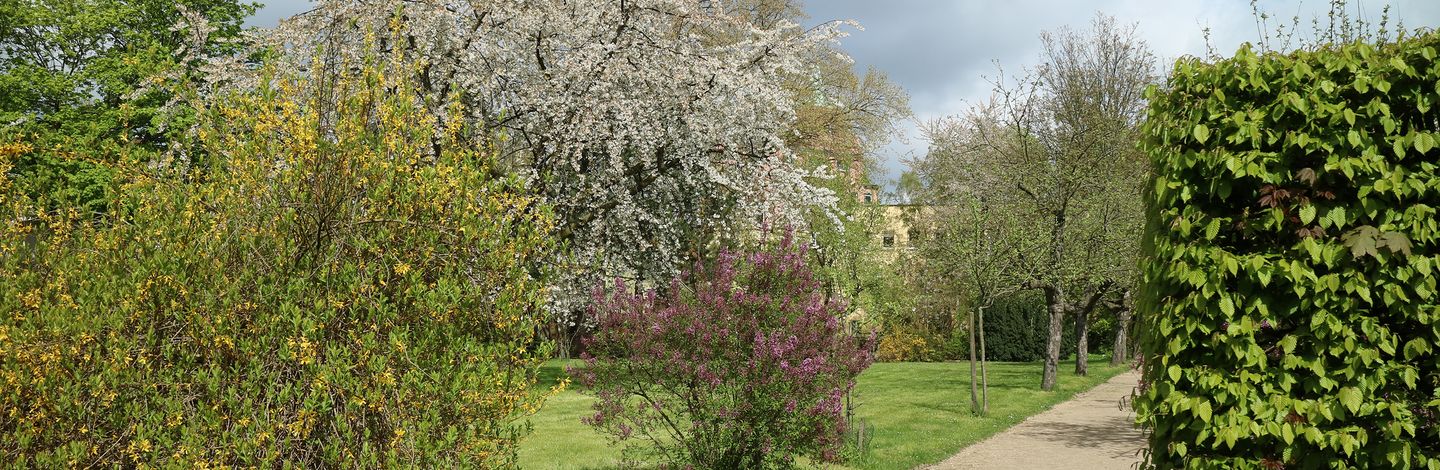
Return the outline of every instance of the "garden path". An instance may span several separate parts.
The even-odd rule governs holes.
[[[1143,434],[1133,426],[1134,415],[1129,405],[1130,395],[1139,378],[1138,372],[1130,371],[1119,375],[1046,411],[1031,417],[1005,431],[964,449],[948,459],[928,468],[934,470],[1010,469],[1131,469],[1140,460],[1139,451],[1145,444]]]

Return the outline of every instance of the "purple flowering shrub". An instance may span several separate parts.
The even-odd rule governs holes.
[[[598,398],[594,414],[582,420],[620,441],[640,441],[628,450],[651,454],[673,464],[703,468],[758,468],[790,466],[799,454],[823,461],[838,461],[846,425],[842,404],[856,377],[874,361],[870,352],[875,338],[859,338],[846,332],[842,319],[844,303],[821,295],[820,286],[804,262],[804,252],[787,237],[770,248],[750,254],[722,253],[713,264],[697,266],[690,274],[673,280],[663,294],[653,290],[633,295],[621,281],[608,293],[596,290],[595,314],[600,323],[595,335],[586,340],[585,367],[570,371],[585,391]]]

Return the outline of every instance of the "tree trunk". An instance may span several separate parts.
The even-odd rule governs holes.
[[[977,386],[976,349],[976,321],[974,311],[968,313],[968,324],[970,353],[969,357],[970,365],[970,382],[972,406],[972,413],[980,413],[980,404]]]
[[[1072,312],[1075,316],[1076,347],[1077,355],[1075,365],[1075,374],[1083,376],[1088,373],[1088,339],[1089,317],[1100,300],[1112,285],[1111,281],[1106,281],[1095,287],[1089,292],[1083,304],[1079,304],[1073,307],[1076,311]]]
[[[1128,337],[1128,331],[1133,313],[1130,306],[1130,293],[1127,289],[1122,296],[1122,300],[1116,311],[1118,320],[1116,336],[1112,356],[1112,365],[1118,365],[1123,364],[1129,361],[1131,356],[1129,352]]]
[[[980,366],[981,384],[981,414],[988,414],[988,382],[987,359],[984,326],[984,313],[985,307],[981,307],[977,309],[978,317],[978,324],[977,331],[979,338]]]
[[[1088,371],[1088,333],[1089,321],[1088,323],[1089,312],[1077,312],[1075,316],[1076,349],[1075,374],[1081,376],[1087,375]]]
[[[1057,381],[1058,364],[1062,342],[1063,321],[1065,311],[1062,288],[1055,286],[1046,289],[1046,299],[1049,312],[1049,320],[1048,336],[1046,344],[1046,354],[1043,371],[1041,389],[1049,392],[1055,388]]]

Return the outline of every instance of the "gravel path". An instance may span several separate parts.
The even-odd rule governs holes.
[[[1128,405],[1130,395],[1140,375],[1132,371],[1120,375],[1046,411],[1031,417],[1007,430],[986,440],[966,448],[943,462],[927,468],[935,470],[986,469],[1131,469],[1139,460],[1138,451],[1145,445],[1142,433],[1132,426],[1134,416]]]

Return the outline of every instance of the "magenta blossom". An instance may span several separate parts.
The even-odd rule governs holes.
[[[787,238],[769,249],[746,254],[722,253],[713,264],[697,265],[689,275],[673,280],[661,290],[635,294],[621,282],[609,294],[597,293],[594,313],[601,323],[587,345],[586,367],[571,371],[586,392],[597,396],[596,414],[584,421],[619,440],[636,439],[676,465],[704,468],[755,468],[789,464],[800,454],[822,461],[833,461],[838,457],[846,424],[842,413],[845,394],[854,387],[854,380],[871,362],[872,336],[860,337],[846,331],[844,302],[824,296],[819,284],[805,265],[803,249]]]

